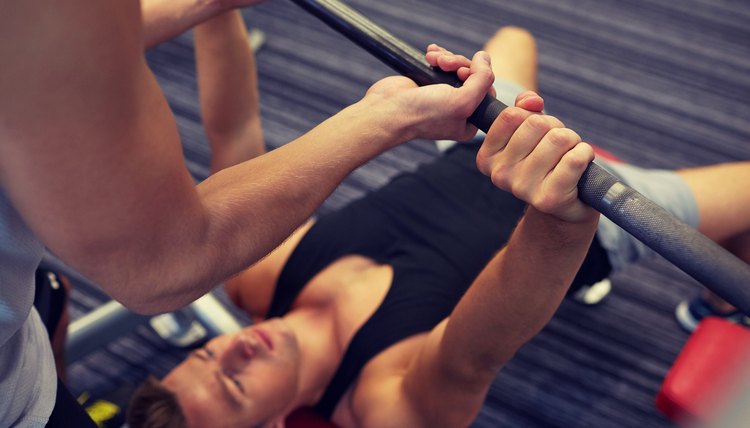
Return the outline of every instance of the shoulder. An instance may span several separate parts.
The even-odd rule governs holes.
[[[402,392],[403,375],[393,374],[377,381],[369,382],[365,385],[358,385],[350,403],[352,418],[357,426],[367,428],[378,428],[425,427],[429,426],[419,411],[406,400]]]
[[[353,425],[367,427],[371,426],[382,427],[392,426],[427,427],[443,426],[450,427],[466,426],[475,418],[482,405],[491,377],[477,381],[472,377],[470,381],[451,370],[447,370],[440,357],[442,340],[449,318],[446,318],[431,331],[399,342],[374,358],[362,371],[348,403],[353,419],[360,422]]]
[[[422,416],[403,393],[403,383],[405,374],[423,345],[427,334],[421,334],[403,340],[393,345],[376,356],[364,367],[360,375],[348,394],[343,398],[334,416],[346,415],[346,419],[356,421],[353,425],[364,427],[412,427],[429,426],[422,420]]]

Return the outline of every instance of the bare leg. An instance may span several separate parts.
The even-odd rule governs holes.
[[[528,89],[537,91],[537,52],[535,39],[527,30],[517,27],[508,26],[500,28],[487,42],[484,47],[492,59],[492,68],[496,78],[508,80],[518,83]]]
[[[750,178],[750,162],[738,162],[681,170],[677,173],[686,181],[693,192],[699,209],[700,221],[699,230],[712,239],[722,244],[746,232],[750,232],[750,193],[747,188]]]
[[[700,231],[723,246],[743,260],[750,263],[750,194],[747,190],[747,183],[750,183],[750,162],[740,162],[697,168],[685,169],[678,172],[688,184],[692,190],[699,208],[700,222]],[[496,77],[516,82],[529,89],[537,91],[537,52],[534,38],[528,31],[517,27],[503,27],[487,42],[484,48],[492,57],[492,67]],[[704,298],[719,312],[728,312],[736,309],[706,289]]]
[[[737,162],[697,168],[688,169],[677,171],[688,184],[692,190],[698,206],[700,219],[699,230],[710,238],[719,243],[745,262],[750,263],[750,194],[747,190],[747,185],[750,181],[750,162]],[[735,308],[709,291],[704,289],[704,299],[718,312],[731,312]]]
[[[194,33],[202,121],[212,150],[211,173],[266,153],[260,120],[259,101],[255,57],[250,46],[244,21],[239,11],[235,10],[215,17],[196,27]]]

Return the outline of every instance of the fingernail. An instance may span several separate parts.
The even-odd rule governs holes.
[[[488,53],[483,51],[481,53],[481,57],[484,62],[489,65],[491,60],[491,59]]]

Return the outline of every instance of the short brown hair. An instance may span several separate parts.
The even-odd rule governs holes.
[[[187,428],[187,421],[175,394],[169,390],[154,376],[149,376],[144,384],[135,391],[127,409],[126,420],[129,428]]]

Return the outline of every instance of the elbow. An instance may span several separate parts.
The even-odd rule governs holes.
[[[121,227],[117,234],[111,234],[105,238],[83,241],[67,247],[69,251],[60,255],[105,292],[128,309],[141,315],[152,315],[173,311],[185,306],[206,293],[223,278],[216,278],[221,269],[214,268],[221,263],[213,255],[219,253],[205,251],[204,236],[200,232],[203,226],[200,222],[191,222],[187,227],[172,227],[167,230],[151,229],[148,233],[128,234],[121,231],[138,229],[134,227]],[[184,222],[175,221],[176,225]]]
[[[129,263],[111,263],[107,268],[102,262],[91,275],[87,275],[111,297],[133,312],[143,315],[155,315],[177,310],[189,304],[210,290],[213,283],[206,278],[198,277],[193,269],[181,269],[156,258],[149,262]],[[123,260],[114,257],[113,260]],[[172,266],[171,270],[165,266]]]
[[[210,290],[210,287],[202,287],[194,283],[178,283],[167,281],[152,281],[146,280],[142,281],[133,279],[133,281],[119,281],[115,283],[109,283],[105,288],[113,299],[117,300],[130,311],[143,315],[156,315],[177,310],[189,304]]]
[[[515,354],[515,349],[513,352],[495,353],[482,356],[483,355],[478,356],[474,363],[475,372],[477,377],[496,377],[500,370],[512,359]]]
[[[452,359],[449,358],[443,359],[443,365],[442,369],[444,377],[452,379],[455,384],[460,385],[468,391],[478,393],[490,383],[513,356],[516,352],[497,352],[494,350],[489,350],[485,352],[476,349],[471,354]]]
[[[157,315],[174,311],[180,308],[189,302],[182,304],[174,304],[177,302],[171,299],[155,297],[144,299],[135,298],[128,296],[113,296],[112,297],[132,312],[142,315],[150,316]]]
[[[464,372],[461,374],[464,378],[469,380],[468,385],[483,385],[496,377],[499,372],[512,357],[512,355],[508,356],[488,355],[477,355],[471,362],[471,363],[464,366]]]

